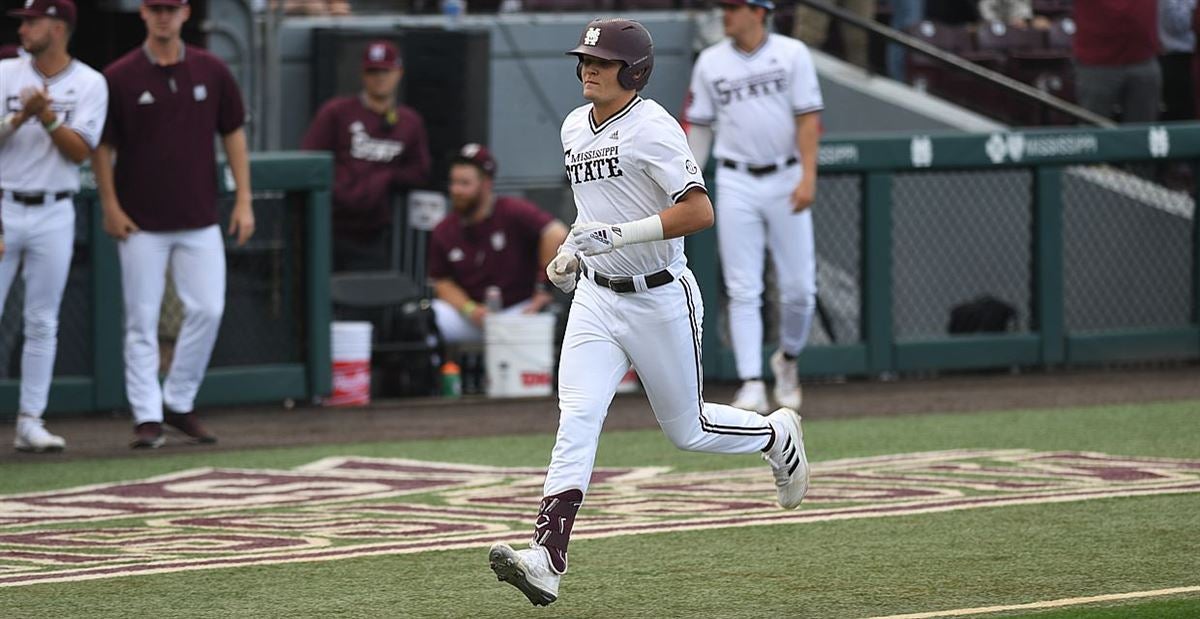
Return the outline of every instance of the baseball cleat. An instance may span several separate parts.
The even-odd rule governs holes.
[[[61,452],[65,447],[65,440],[61,437],[53,434],[45,429],[41,419],[32,419],[22,416],[17,425],[17,430],[14,440],[14,447],[17,451],[34,453]]]
[[[773,390],[774,397],[779,406],[797,411],[801,408],[802,401],[802,392],[798,377],[797,359],[787,360],[781,350],[776,350],[770,359],[770,365],[776,381]]]
[[[744,410],[754,411],[762,415],[766,415],[770,409],[770,407],[767,397],[765,384],[760,380],[751,380],[743,383],[736,393],[734,398],[730,406]]]
[[[545,606],[556,601],[561,575],[553,573],[550,568],[548,552],[543,548],[532,543],[529,549],[516,551],[507,544],[497,543],[489,550],[489,563],[498,580],[511,584],[523,593],[534,606]]]
[[[199,422],[194,413],[178,413],[170,411],[164,411],[164,423],[176,429],[185,434],[190,438],[192,442],[199,444],[216,444],[217,438],[213,435]]]
[[[161,423],[157,422],[146,422],[136,425],[134,433],[134,438],[130,445],[133,449],[155,449],[161,447],[165,441]]]
[[[771,448],[763,457],[771,466],[777,488],[777,496],[780,506],[786,509],[794,509],[800,505],[809,488],[810,474],[803,439],[800,416],[793,410],[786,408],[780,408],[767,417],[775,431],[775,440]]]

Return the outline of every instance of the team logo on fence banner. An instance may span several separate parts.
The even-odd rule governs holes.
[[[1168,156],[1170,152],[1170,143],[1169,132],[1166,127],[1161,126],[1149,127],[1148,134],[1148,146],[1151,156],[1155,158],[1163,158]]]
[[[484,547],[498,541],[525,542],[542,489],[543,468],[509,468],[397,459],[329,458],[290,470],[195,469],[141,480],[0,497],[0,586],[95,579],[144,574]],[[800,511],[784,511],[775,506],[773,481],[766,467],[699,473],[680,473],[657,467],[597,469],[573,540],[583,540],[636,534],[896,516],[1002,506],[1066,502],[1105,498],[1200,492],[1200,460],[1119,457],[1096,453],[1013,450],[956,450],[817,462],[809,495]]]
[[[934,154],[933,148],[933,143],[929,136],[925,135],[916,135],[911,138],[910,145],[910,153],[912,166],[916,168],[928,167],[932,165]]]

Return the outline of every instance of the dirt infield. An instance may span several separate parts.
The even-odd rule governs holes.
[[[956,376],[888,381],[858,381],[805,385],[804,416],[812,419],[940,412],[960,412],[1131,403],[1173,400],[1200,399],[1200,365],[1173,367]],[[503,401],[466,398],[455,401],[432,399],[390,400],[359,409],[261,407],[202,411],[205,421],[221,439],[219,445],[202,447],[183,444],[178,435],[169,435],[165,448],[144,455],[198,450],[213,451],[267,447],[510,434],[551,433],[556,429],[557,405],[553,398]],[[0,464],[41,460],[129,456],[130,418],[124,413],[52,419],[48,426],[68,440],[68,451],[52,455],[19,454],[7,449],[0,451]],[[643,394],[619,396],[614,402],[605,427],[609,429],[644,429],[656,426]],[[734,385],[709,385],[706,400],[729,401]],[[12,431],[9,424],[0,439],[7,441]]]

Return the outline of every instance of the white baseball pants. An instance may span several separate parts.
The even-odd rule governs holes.
[[[482,329],[469,319],[465,317],[449,303],[441,299],[434,299],[432,304],[435,315],[435,321],[444,342],[448,344],[467,344],[482,343],[484,334]],[[501,310],[500,314],[520,314],[532,301],[528,299]]]
[[[40,418],[45,411],[56,356],[59,312],[72,257],[75,234],[75,213],[73,201],[69,198],[41,206],[29,206],[10,200],[6,195],[0,207],[0,215],[3,219],[5,251],[0,261],[0,309],[6,298],[22,261],[25,292],[23,316],[25,342],[22,350],[19,413]]]
[[[226,279],[225,250],[219,227],[214,225],[201,229],[172,232],[137,232],[118,244],[121,266],[125,316],[124,356],[127,395],[136,423],[162,422],[164,405],[175,412],[188,413],[194,409],[194,400],[204,376],[217,336],[224,308]],[[161,387],[158,380],[159,362],[158,326],[168,266],[184,309],[184,319],[169,372]]]
[[[630,293],[616,293],[583,277],[576,288],[562,349],[559,376],[560,422],[542,495],[549,496],[572,489],[587,491],[602,426],[619,382],[632,364],[638,373],[660,427],[676,447],[691,451],[735,454],[760,452],[773,434],[766,418],[752,412],[703,401],[701,354],[703,307],[700,291],[690,271],[683,268],[674,282],[659,287]]]
[[[718,195],[716,207],[716,225],[723,276],[728,296],[728,319],[737,372],[743,380],[762,376],[762,352],[763,330],[761,311],[764,282],[764,252],[769,248],[775,270],[780,299],[780,348],[787,354],[798,355],[807,342],[816,305],[816,261],[811,208],[797,214],[791,212],[790,195],[801,180],[801,166],[793,165],[778,172],[757,177],[742,171],[719,167],[716,176]]]

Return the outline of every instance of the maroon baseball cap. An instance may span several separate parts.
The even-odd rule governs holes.
[[[188,6],[190,0],[143,0],[143,6],[164,6],[179,7]]]
[[[455,154],[454,163],[465,163],[473,165],[477,167],[489,177],[494,177],[497,169],[497,163],[487,147],[477,143],[467,143]]]
[[[74,27],[76,20],[76,6],[72,0],[26,0],[23,8],[8,11],[9,16],[24,18],[35,18],[46,17],[59,19]]]
[[[401,68],[401,62],[398,48],[392,43],[383,39],[369,42],[364,52],[363,59],[363,70],[380,69],[387,70]]]

